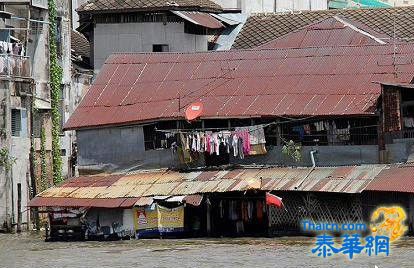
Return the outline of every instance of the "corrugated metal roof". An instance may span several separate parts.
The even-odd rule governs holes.
[[[376,179],[369,184],[366,188],[366,190],[377,191],[390,191],[401,192],[414,193],[414,166],[408,165],[402,166],[392,166],[383,170],[377,177]]]
[[[171,12],[184,19],[194,24],[208,28],[213,29],[217,29],[224,28],[224,26],[221,22],[211,15],[207,13],[205,13],[194,11],[171,11]]]
[[[362,24],[351,20],[335,16],[316,23],[305,26],[305,27],[278,38],[262,45],[258,48],[291,48],[308,47],[331,46],[358,45],[371,44],[382,44],[386,43],[391,39],[388,35],[376,32]]]
[[[222,8],[217,4],[212,1],[208,0],[176,0],[172,1],[162,0],[131,0],[127,1],[105,0],[90,0],[78,7],[77,11],[83,13],[121,12],[144,11],[176,10],[201,10],[205,11],[218,12],[222,11]]]
[[[216,192],[220,193],[251,190],[253,189],[267,191],[277,190],[290,191],[332,192],[351,193],[361,193],[366,187],[387,166],[383,165],[365,165],[363,166],[337,167],[318,167],[313,170],[309,168],[272,168],[240,169],[229,171],[209,171],[187,172],[183,173],[171,171],[166,172],[140,173],[125,175],[111,185],[106,187],[86,186],[80,183],[85,177],[73,179],[71,185],[79,183],[80,187],[55,187],[41,193],[30,205],[35,206],[40,202],[38,198],[47,198],[45,202],[54,201],[59,198],[56,202],[65,203],[61,199],[69,203],[64,206],[69,206],[89,199],[93,200],[94,204],[120,206],[119,201],[124,206],[129,203],[132,207],[137,202],[149,203],[150,199],[145,197],[162,196],[185,196]],[[163,176],[173,178],[181,178],[173,182],[164,182]],[[100,204],[97,200],[107,200]],[[105,181],[105,176],[100,179]],[[197,203],[198,197],[193,202]],[[94,177],[95,183],[98,177]]]
[[[121,198],[107,199],[85,198],[68,198],[46,197],[36,197],[31,200],[29,206],[34,207],[87,207],[110,208],[129,208],[133,206],[137,202],[138,198]]]
[[[184,118],[184,109],[194,101],[203,101],[204,107],[201,118],[273,117],[278,116],[374,115],[377,99],[381,91],[381,86],[373,81],[408,83],[414,76],[414,43],[397,45],[396,56],[405,60],[393,67],[394,46],[388,45],[317,47],[311,48],[252,50],[192,53],[142,53],[116,54],[109,57],[93,85],[66,124],[65,129],[77,129],[91,127],[128,124],[151,120]]]
[[[306,11],[290,13],[280,13],[256,14],[249,17],[236,39],[232,48],[238,49],[255,48],[277,38],[279,38],[289,33],[313,23],[316,23],[324,19],[339,15],[348,19],[362,23],[377,32],[385,34],[392,37],[395,35],[399,40],[407,41],[412,39],[414,35],[414,7],[409,6],[405,7],[372,9],[348,9],[334,10]]]

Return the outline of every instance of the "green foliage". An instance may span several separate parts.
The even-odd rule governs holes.
[[[58,62],[57,47],[56,41],[57,33],[57,26],[56,22],[57,16],[56,5],[55,0],[48,0],[49,10],[49,20],[50,24],[49,33],[50,67],[50,75],[51,97],[52,119],[52,160],[53,164],[52,168],[53,172],[53,181],[55,185],[63,181],[62,170],[62,163],[60,141],[60,121],[61,121],[59,109],[60,101],[60,90],[63,73],[62,69]]]
[[[11,156],[10,155],[9,151],[7,148],[4,148],[0,149],[0,167],[4,168],[4,169],[7,173],[12,167],[16,160],[17,159]]]
[[[41,168],[40,187],[40,191],[43,191],[49,188],[49,182],[47,176],[47,172],[46,153],[46,132],[44,128],[42,128],[41,133],[41,146],[40,150],[41,164]]]
[[[301,145],[298,143],[293,142],[295,141],[290,140],[288,141],[283,141],[284,144],[282,148],[282,153],[291,158],[296,162],[297,162],[301,161],[302,157],[301,150]]]

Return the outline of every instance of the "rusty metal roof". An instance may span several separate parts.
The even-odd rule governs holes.
[[[219,29],[224,27],[224,25],[217,19],[211,15],[207,13],[200,12],[194,11],[173,11],[171,12],[182,18],[194,24],[205,27],[211,29]]]
[[[122,12],[145,11],[177,10],[203,11],[212,12],[222,12],[222,7],[212,1],[208,0],[176,0],[172,1],[162,0],[128,0],[124,1],[110,0],[90,0],[79,7],[77,11],[81,13],[99,13]]]
[[[401,166],[392,166],[385,169],[380,173],[374,181],[369,184],[366,190],[375,191],[390,191],[401,192],[414,193],[414,166],[410,165],[403,165]]]
[[[30,206],[84,206],[93,206],[97,205],[107,207],[112,206],[117,207],[138,204],[146,204],[153,200],[147,197],[160,196],[187,196],[188,202],[198,205],[202,198],[200,194],[206,193],[239,192],[249,190],[278,191],[301,191],[324,192],[353,193],[361,193],[371,181],[375,180],[376,176],[387,166],[383,165],[365,165],[363,166],[337,167],[318,167],[313,170],[309,168],[268,168],[240,169],[229,171],[205,171],[180,173],[174,171],[138,173],[121,176],[111,185],[104,187],[85,186],[81,181],[88,180],[84,177],[73,179],[71,185],[78,183],[79,187],[69,187],[64,185],[49,189],[39,194],[35,200],[30,202]],[[93,181],[100,180],[106,181],[105,177],[94,176]]]
[[[414,39],[414,6],[407,7],[371,9],[324,10],[320,11],[306,11],[290,13],[260,14],[253,15],[249,17],[233,44],[233,48],[238,49],[254,48],[306,26],[334,16],[340,16],[363,24],[375,31],[392,37],[395,35],[401,41],[409,41]]]
[[[188,53],[139,53],[117,54],[110,56],[102,68],[93,85],[66,124],[65,129],[77,129],[104,126],[129,124],[147,121],[184,118],[185,108],[195,101],[203,101],[204,107],[201,118],[273,117],[280,116],[374,115],[377,99],[381,91],[381,86],[371,81],[409,83],[414,78],[414,43],[405,43],[397,45],[396,58],[394,62],[394,47],[390,45],[341,46],[288,49],[275,49]]]
[[[377,44],[383,44],[390,41],[390,37],[385,34],[376,32],[362,24],[342,17],[335,16],[316,23],[311,24],[262,45],[258,48],[292,48],[307,47],[330,46],[360,45]]]

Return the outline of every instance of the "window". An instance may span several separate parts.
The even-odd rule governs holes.
[[[64,85],[61,85],[60,100],[59,110],[60,116],[60,131],[63,136],[64,134],[63,128],[65,121],[65,108],[64,110],[65,105],[64,98],[65,100],[65,95]]]
[[[164,130],[173,129],[177,127],[176,122],[172,121],[164,121],[166,122],[161,122],[154,124],[143,126],[145,149],[145,150],[164,149],[171,148],[172,143],[177,142],[176,135],[166,132],[156,131],[158,130]]]
[[[62,45],[62,30],[63,32],[62,23],[62,19],[61,17],[57,17],[56,24],[56,40],[57,52],[58,58],[61,58],[62,56],[62,50],[63,52]]]
[[[36,138],[40,138],[41,136],[41,132],[43,125],[43,113],[42,113],[38,111],[33,114],[33,136]]]
[[[169,45],[165,44],[154,44],[153,47],[153,52],[169,52]]]
[[[20,137],[22,128],[21,115],[21,110],[16,109],[12,109],[11,118],[11,128],[12,136],[19,137]]]
[[[27,110],[25,109],[12,109],[11,112],[11,128],[12,136],[17,137],[27,137],[28,130],[27,129],[28,125],[28,121]]]

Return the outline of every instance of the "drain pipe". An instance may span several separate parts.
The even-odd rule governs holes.
[[[314,170],[315,170],[316,166],[315,156],[314,156],[317,152],[317,150],[314,150],[310,151],[310,157],[312,162],[312,166],[311,170],[307,173],[300,183],[300,184],[294,187],[295,190],[299,190],[299,189],[303,184],[305,181]]]

